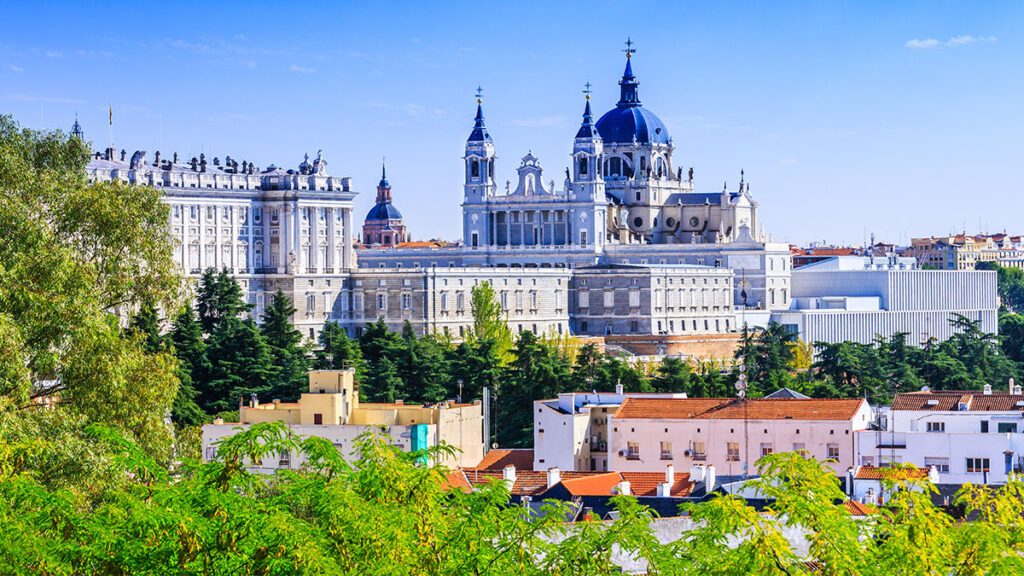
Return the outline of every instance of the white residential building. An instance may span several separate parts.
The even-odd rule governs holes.
[[[534,470],[557,468],[564,471],[609,471],[608,452],[609,441],[607,421],[627,398],[639,397],[650,398],[686,398],[686,394],[625,394],[619,384],[615,393],[573,392],[559,394],[558,399],[540,400],[534,402]],[[663,464],[656,470],[664,470]]]
[[[879,420],[878,430],[862,431],[857,434],[858,465],[881,466],[891,463],[912,464],[919,467],[935,467],[940,483],[949,484],[977,483],[982,484],[1006,483],[1008,473],[1021,471],[1024,466],[1024,397],[1018,385],[1011,391],[994,391],[987,385],[985,391],[924,391],[897,395],[887,416]]]
[[[839,475],[844,473],[855,461],[855,434],[870,425],[871,409],[864,399],[799,399],[673,398],[629,397],[607,420],[609,469],[617,471],[657,471],[672,463],[677,469],[690,469],[693,464],[712,465],[720,476],[756,475],[755,462],[764,455],[777,452],[806,451],[808,457],[824,461]]]

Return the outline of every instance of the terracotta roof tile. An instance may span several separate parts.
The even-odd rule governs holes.
[[[657,496],[657,486],[665,481],[665,474],[656,472],[622,472],[621,476],[629,482],[633,494],[637,496]],[[674,481],[670,493],[672,497],[688,497],[692,491],[694,486],[688,473],[674,473]]]
[[[922,479],[928,477],[929,471],[927,468],[908,467],[884,467],[862,466],[856,472],[855,479],[874,480],[879,480],[887,478],[896,479]]]
[[[866,401],[860,399],[751,399],[746,401],[724,398],[651,399],[645,398],[627,398],[614,415],[615,419],[638,418],[681,419],[748,419],[759,420],[782,419],[813,420],[850,420]]]
[[[464,471],[460,469],[456,469],[449,472],[446,476],[442,486],[443,490],[460,490],[466,492],[470,492],[472,487]]]
[[[573,496],[598,496],[613,495],[613,490],[622,480],[621,474],[617,472],[609,472],[607,473],[598,473],[571,479],[563,479],[561,483]]]
[[[489,451],[475,468],[477,470],[488,470],[503,471],[506,466],[511,465],[515,466],[517,471],[533,471],[534,451],[531,449],[496,449]]]
[[[986,395],[979,391],[931,391],[897,394],[892,405],[892,410],[951,411],[956,411],[960,403],[967,404],[967,411],[1024,411],[1024,395],[1015,395],[1004,392],[994,392]],[[934,405],[928,402],[934,400]]]
[[[853,500],[849,500],[842,503],[842,505],[850,515],[857,516],[866,516],[875,512],[876,508],[873,506],[864,504]]]

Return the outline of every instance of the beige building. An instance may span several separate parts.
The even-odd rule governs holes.
[[[974,270],[977,264],[983,262],[996,262],[999,266],[1020,268],[1024,262],[1024,247],[1019,236],[1014,237],[1004,234],[992,235],[953,235],[941,237],[913,238],[910,246],[902,255],[916,258],[921,267],[927,266],[942,270]]]
[[[483,457],[484,452],[482,407],[479,402],[468,404],[441,403],[430,406],[417,405],[360,403],[353,369],[337,371],[310,371],[309,376],[309,390],[295,403],[274,402],[262,404],[255,398],[239,410],[240,423],[226,423],[219,420],[204,426],[202,431],[203,457],[207,461],[216,459],[216,444],[222,439],[252,424],[281,421],[299,436],[315,436],[330,440],[347,457],[355,457],[353,451],[357,437],[375,428],[391,438],[391,443],[405,451],[415,451],[446,444],[459,450],[455,455],[442,461],[447,466],[475,467]],[[304,462],[303,455],[285,453],[263,461],[259,467],[263,471],[300,468]]]

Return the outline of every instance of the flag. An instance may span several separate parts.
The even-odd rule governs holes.
[[[109,112],[109,123],[112,127],[112,107],[111,105]]]

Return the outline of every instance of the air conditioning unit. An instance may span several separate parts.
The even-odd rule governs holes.
[[[692,450],[690,449],[686,449],[684,452],[684,456],[688,457],[692,456]]]
[[[622,449],[618,451],[618,455],[621,457],[625,457],[627,455],[627,451],[626,449]]]

